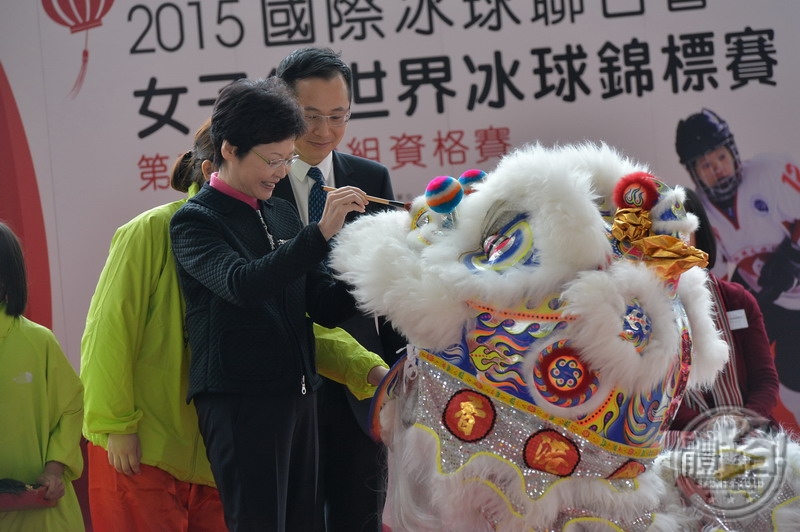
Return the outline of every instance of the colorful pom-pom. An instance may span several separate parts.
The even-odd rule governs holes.
[[[464,192],[462,187],[458,180],[450,176],[438,176],[429,182],[426,188],[425,195],[426,201],[429,207],[434,211],[441,214],[446,214],[453,211],[463,198]]]
[[[462,173],[458,179],[459,182],[467,193],[470,191],[472,186],[481,181],[485,178],[487,174],[483,171],[479,169],[469,169]]]
[[[655,176],[645,172],[637,172],[623,176],[615,186],[613,196],[616,206],[620,208],[639,208],[650,211],[656,204],[658,200],[658,191]]]

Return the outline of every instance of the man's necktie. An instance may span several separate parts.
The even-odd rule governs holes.
[[[314,182],[309,193],[308,209],[309,223],[314,222],[318,222],[321,218],[327,196],[327,192],[322,189],[323,183],[323,179],[321,171],[316,167],[311,167],[307,174]]]

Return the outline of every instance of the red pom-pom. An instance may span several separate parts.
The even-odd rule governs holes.
[[[614,188],[613,199],[618,208],[640,208],[644,210],[651,210],[656,204],[658,200],[658,192],[655,180],[655,176],[645,172],[637,172],[627,175],[620,179]]]

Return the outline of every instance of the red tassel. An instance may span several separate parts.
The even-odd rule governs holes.
[[[80,71],[76,80],[68,96],[73,99],[76,97],[81,88],[86,74],[88,61],[88,49],[84,49],[82,55],[82,63]]]
[[[82,53],[82,62],[80,70],[77,78],[69,94],[69,98],[73,99],[76,97],[81,88],[87,72],[88,64],[89,53],[88,48],[88,29],[86,32],[84,49]]]

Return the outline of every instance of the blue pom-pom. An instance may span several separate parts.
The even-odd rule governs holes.
[[[486,177],[487,173],[479,169],[469,169],[462,173],[458,180],[459,182],[465,190],[469,190],[473,185],[481,181]]]
[[[426,188],[425,195],[426,201],[429,207],[434,211],[441,214],[446,214],[453,211],[463,198],[464,191],[458,180],[450,176],[438,176],[429,182]]]

